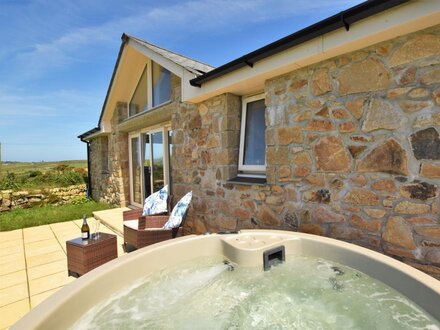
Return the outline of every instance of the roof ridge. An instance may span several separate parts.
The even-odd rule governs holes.
[[[176,52],[157,45],[150,42],[126,33],[124,33],[123,36],[125,35],[127,37],[139,42],[144,43],[149,45],[160,49],[169,53],[171,53],[181,57],[183,57],[189,60],[200,63],[201,64],[209,67],[213,69],[217,68],[216,67],[206,63]]]

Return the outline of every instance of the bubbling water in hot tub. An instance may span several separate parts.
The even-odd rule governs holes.
[[[290,256],[286,263],[275,266],[269,272],[262,272],[260,267],[238,267],[218,257],[199,258],[164,270],[129,285],[93,307],[74,324],[73,329],[248,329],[335,329],[346,328],[369,329],[440,329],[440,323],[398,292],[382,283],[354,269],[324,259],[302,256]]]

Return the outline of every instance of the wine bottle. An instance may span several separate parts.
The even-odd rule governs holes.
[[[87,223],[87,218],[85,213],[83,216],[83,223],[81,229],[81,236],[83,240],[89,239],[90,235],[90,231],[89,227]]]

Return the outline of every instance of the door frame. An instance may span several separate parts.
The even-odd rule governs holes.
[[[129,171],[130,193],[130,204],[141,208],[144,205],[138,203],[133,200],[134,192],[133,178],[132,161],[132,151],[131,140],[136,137],[140,140],[138,154],[140,158],[139,163],[141,164],[140,179],[142,201],[146,198],[144,188],[144,176],[145,146],[143,138],[143,134],[150,134],[150,146],[149,151],[150,161],[152,163],[152,153],[151,134],[159,132],[162,132],[163,144],[163,166],[164,184],[166,185],[170,183],[169,165],[169,149],[168,145],[169,141],[168,137],[168,133],[171,129],[169,124],[139,130],[128,133],[129,153]],[[154,171],[150,162],[151,187],[151,191],[153,192],[153,181]]]
[[[130,133],[128,137],[129,155],[129,172],[130,194],[130,205],[139,206],[137,207],[142,207],[142,205],[134,201],[134,194],[133,173],[133,164],[132,139],[137,138],[139,142],[138,145],[138,150],[137,152],[139,156],[140,154],[140,150],[139,149],[141,145],[141,137],[139,133]],[[142,172],[141,174],[141,201],[142,199],[143,194],[142,181]],[[140,159],[137,160],[140,161]]]

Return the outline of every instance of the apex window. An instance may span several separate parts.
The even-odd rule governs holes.
[[[265,137],[265,132],[266,128],[265,121],[265,106],[264,95],[259,95],[243,98],[242,105],[242,114],[240,139],[239,162],[238,168],[240,176],[264,176],[266,168],[265,161],[266,148]]]
[[[144,69],[136,87],[136,88],[128,105],[128,116],[130,117],[142,112],[152,109],[170,101],[171,99],[171,72],[153,61],[149,60]]]
[[[142,75],[139,80],[131,100],[129,104],[129,117],[137,114],[146,110],[148,101],[148,74],[147,70],[148,68],[148,64],[143,71]]]
[[[152,96],[153,94],[152,106],[155,107],[167,102],[171,99],[171,73],[166,69],[156,63],[152,62]]]

